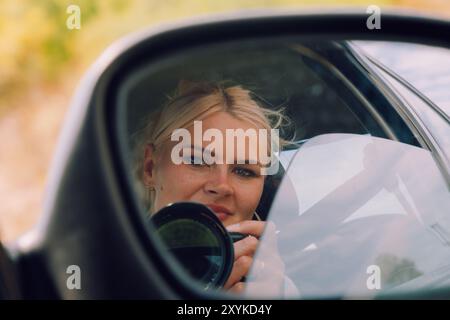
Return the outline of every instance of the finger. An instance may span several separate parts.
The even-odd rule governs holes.
[[[236,283],[240,281],[248,272],[252,264],[253,260],[251,257],[247,256],[243,256],[235,260],[232,271],[224,286],[225,290],[230,288]]]
[[[229,292],[235,294],[240,294],[244,293],[245,287],[245,283],[243,282],[236,282],[229,290]]]
[[[256,237],[261,237],[261,235],[271,235],[275,236],[277,234],[276,225],[271,221],[259,221],[247,220],[236,224],[231,225],[226,227],[227,231],[232,232],[240,232],[240,233],[252,235]]]
[[[239,230],[235,232],[240,232],[246,234],[250,234],[257,237],[260,241],[260,255],[267,251],[267,254],[275,254],[278,250],[277,237],[278,239],[276,226],[272,221],[267,222],[259,221],[244,221],[237,225],[229,226],[228,230]]]
[[[260,237],[262,234],[264,230],[266,223],[267,222],[261,221],[246,220],[236,224],[228,226],[226,229],[229,231],[252,235],[256,237]]]
[[[243,256],[248,256],[253,257],[258,247],[259,241],[258,239],[253,236],[248,236],[241,240],[234,243],[234,252],[235,260]]]
[[[276,227],[273,222],[253,221],[245,221],[238,224],[227,227],[228,231],[232,231],[250,234],[254,236],[259,235],[262,240],[261,244],[259,249],[261,254],[265,256],[277,253],[278,248],[277,241]],[[252,256],[254,255],[259,244],[253,239],[248,239],[246,238],[242,240],[235,243],[235,254],[239,257],[244,255],[248,255]],[[264,229],[264,234],[261,238],[261,236]]]

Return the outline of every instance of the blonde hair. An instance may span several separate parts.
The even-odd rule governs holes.
[[[142,129],[138,131],[135,137],[136,142],[135,149],[134,173],[139,185],[138,188],[142,195],[147,207],[152,205],[154,198],[154,191],[145,188],[143,182],[145,149],[148,144],[152,144],[156,153],[167,139],[168,140],[174,130],[191,126],[194,120],[202,120],[217,112],[225,112],[237,118],[248,122],[259,128],[267,129],[269,133],[271,129],[279,129],[290,124],[289,120],[283,113],[283,109],[274,110],[260,106],[252,97],[252,93],[238,85],[228,86],[224,83],[190,82],[181,80],[175,94],[156,114],[150,114],[146,120]],[[291,142],[280,137],[280,149]]]

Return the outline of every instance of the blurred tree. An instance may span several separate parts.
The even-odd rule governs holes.
[[[418,277],[424,273],[416,268],[414,261],[406,258],[400,258],[394,255],[390,254],[380,254],[376,259],[375,264],[379,266],[381,270],[381,280],[383,289],[387,289],[401,284]]]

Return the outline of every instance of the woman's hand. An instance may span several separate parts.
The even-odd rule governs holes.
[[[234,293],[243,293],[244,289],[252,296],[257,295],[257,296],[266,295],[270,297],[279,296],[283,293],[284,277],[284,265],[278,253],[276,237],[276,229],[274,224],[270,222],[258,221],[252,221],[250,220],[226,227],[228,231],[238,232],[249,235],[249,236],[235,243],[234,246],[235,258],[232,271],[223,288]],[[243,277],[246,277],[246,282],[241,281]],[[255,254],[258,249],[257,259],[255,259]],[[260,241],[264,231],[264,237]],[[250,268],[252,272],[249,274]]]

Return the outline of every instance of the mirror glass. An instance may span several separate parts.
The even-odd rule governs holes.
[[[127,161],[130,180],[149,232],[159,237],[169,259],[203,290],[224,292],[255,298],[370,298],[389,292],[411,292],[450,285],[450,90],[450,52],[445,49],[410,43],[357,41],[316,41],[287,37],[220,42],[167,53],[136,68],[122,82],[117,93],[119,134],[124,142],[123,155]]]

